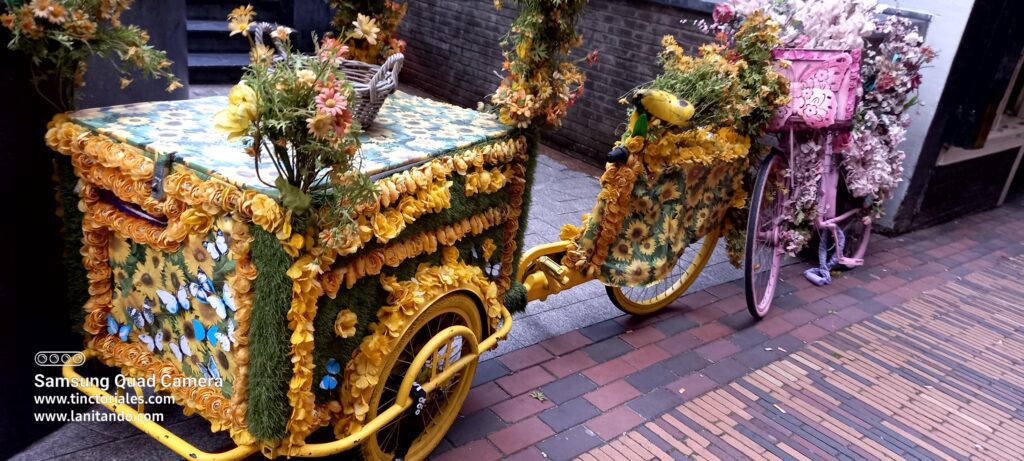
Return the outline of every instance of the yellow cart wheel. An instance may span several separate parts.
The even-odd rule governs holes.
[[[685,293],[696,279],[710,258],[716,246],[719,236],[719,229],[714,229],[702,238],[702,242],[692,244],[686,248],[670,274],[662,280],[651,285],[639,287],[606,287],[607,293],[612,303],[621,310],[627,313],[640,316],[653,314],[666,306]]]
[[[437,300],[422,312],[405,331],[396,346],[384,360],[381,375],[388,377],[379,381],[370,398],[367,422],[392,405],[396,399],[397,391],[415,358],[434,336],[449,327],[460,326],[469,328],[476,337],[470,340],[475,341],[483,333],[483,325],[477,305],[469,296],[462,294],[451,294]],[[406,459],[411,460],[424,460],[441,441],[457,416],[470,390],[477,363],[475,359],[471,364],[454,375],[428,395],[425,410],[420,416],[423,420],[423,430],[413,442]],[[408,412],[383,427],[363,443],[364,458],[373,461],[393,460],[393,453],[401,437],[409,437],[401,432],[404,418],[417,417]],[[422,368],[416,382],[425,383],[444,370],[446,365],[455,363],[462,355],[471,353],[470,347],[462,336],[455,336],[433,351],[430,359]]]

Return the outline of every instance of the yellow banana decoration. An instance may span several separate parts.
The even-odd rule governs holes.
[[[658,118],[671,125],[679,127],[686,127],[694,114],[694,107],[686,101],[680,99],[671,93],[661,90],[656,90],[648,89],[637,91],[636,94],[644,110],[654,117]]]

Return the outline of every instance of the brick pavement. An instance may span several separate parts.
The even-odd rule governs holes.
[[[1024,452],[1024,366],[1020,360],[1024,346],[1024,225],[1024,197],[1015,197],[1002,208],[896,238],[873,237],[866,266],[841,274],[829,287],[813,287],[800,276],[803,265],[787,266],[774,310],[761,323],[750,320],[745,308],[739,280],[688,294],[660,314],[644,319],[622,316],[561,335],[482,363],[462,416],[434,455],[437,460],[538,459],[595,461],[665,459],[967,459],[1014,459]],[[541,402],[529,395],[538,389],[547,399]]]

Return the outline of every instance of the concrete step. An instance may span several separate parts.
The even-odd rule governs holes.
[[[256,20],[275,22],[279,16],[281,5],[281,0],[252,0],[245,2],[218,0],[187,0],[187,18],[190,19],[226,21],[228,13],[240,5],[251,4],[257,14]]]
[[[242,68],[251,62],[247,52],[239,53],[189,53],[189,82],[194,83],[204,84],[215,83],[235,83],[239,80],[243,72]]]
[[[240,35],[230,36],[226,21],[218,20],[201,20],[189,19],[187,23],[187,30],[188,52],[193,53],[246,53],[249,49],[249,41]]]

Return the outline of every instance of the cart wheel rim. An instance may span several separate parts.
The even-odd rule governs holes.
[[[753,316],[761,319],[770,310],[777,284],[784,250],[781,245],[783,240],[782,229],[783,207],[785,202],[784,169],[783,158],[779,155],[770,155],[760,169],[756,183],[748,220],[745,271],[748,309]]]
[[[633,315],[649,315],[663,308],[684,294],[695,281],[715,250],[720,230],[714,229],[704,236],[702,241],[689,245],[682,254],[670,274],[660,281],[644,287],[606,287],[610,299],[620,310]]]
[[[446,328],[458,325],[465,326],[478,334],[482,331],[482,323],[477,304],[465,294],[452,294],[439,299],[425,309],[404,332],[396,347],[385,359],[382,374],[388,378],[380,380],[371,397],[367,420],[371,420],[394,403],[397,390],[407,373],[410,364],[422,345]],[[469,392],[476,366],[475,360],[429,394],[421,417],[424,422],[423,431],[415,439],[405,459],[425,459],[441,441],[457,416]],[[404,418],[415,417],[407,412],[378,431],[364,443],[364,454],[367,460],[390,460],[401,436],[401,424]],[[445,365],[455,363],[464,353],[469,354],[468,341],[459,336],[443,345],[434,355],[441,357],[441,361],[428,362],[421,371],[428,375],[416,377],[417,382],[425,383]]]

